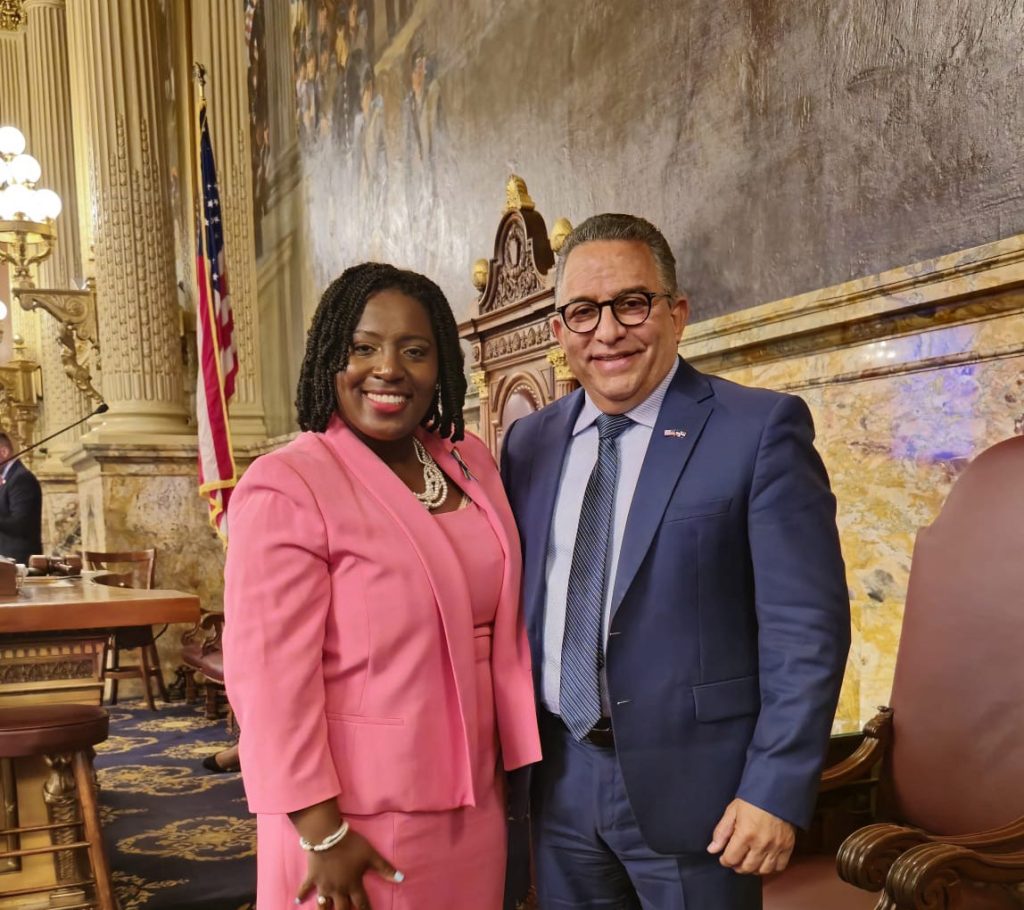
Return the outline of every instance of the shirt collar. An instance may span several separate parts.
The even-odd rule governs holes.
[[[678,369],[680,359],[676,356],[669,371],[661,382],[646,399],[625,413],[633,422],[653,429],[669,386]],[[591,399],[589,394],[585,393],[584,403],[573,429],[573,436],[578,435],[593,425],[602,412]]]
[[[17,460],[17,458],[8,462],[4,466],[0,475],[0,479],[6,480],[6,478],[9,472],[13,467]]]

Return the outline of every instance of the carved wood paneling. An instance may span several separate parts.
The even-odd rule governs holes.
[[[556,376],[550,355],[559,350],[551,334],[550,321],[555,312],[553,283],[555,259],[543,219],[537,211],[522,178],[511,177],[506,188],[506,209],[497,226],[493,258],[474,262],[471,279],[480,292],[472,316],[460,326],[460,336],[470,344],[472,352],[472,381],[479,394],[481,434],[497,456],[502,434],[501,415],[516,382],[528,393],[528,400],[541,407],[575,389],[575,381],[562,370]],[[567,222],[559,219],[560,230],[564,232]]]

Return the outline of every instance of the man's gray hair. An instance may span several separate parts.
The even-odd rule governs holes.
[[[595,241],[627,241],[643,243],[651,250],[665,292],[674,295],[678,293],[675,258],[669,245],[662,233],[652,224],[641,217],[619,213],[603,213],[588,218],[570,232],[559,252],[556,269],[556,296],[562,283],[566,261],[572,250],[585,243]]]

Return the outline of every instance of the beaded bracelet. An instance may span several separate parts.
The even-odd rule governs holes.
[[[311,843],[303,837],[300,837],[299,842],[301,848],[306,851],[317,852],[322,852],[331,848],[340,842],[347,834],[349,830],[349,825],[347,821],[342,821],[341,826],[334,832],[323,839],[320,843],[316,844]]]

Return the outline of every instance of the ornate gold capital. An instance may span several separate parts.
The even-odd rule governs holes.
[[[568,364],[566,354],[560,347],[555,347],[547,352],[547,359],[554,369],[554,373],[556,381],[563,381],[574,380],[575,377]]]
[[[470,378],[477,390],[480,402],[484,402],[488,400],[489,395],[486,375],[484,371],[475,371],[471,373]]]
[[[25,22],[26,17],[22,7],[22,0],[0,0],[0,31],[6,31],[15,32],[19,30]]]
[[[511,175],[507,181],[506,190],[506,200],[505,213],[515,210],[535,210],[535,204],[529,194],[525,181],[517,175]]]

